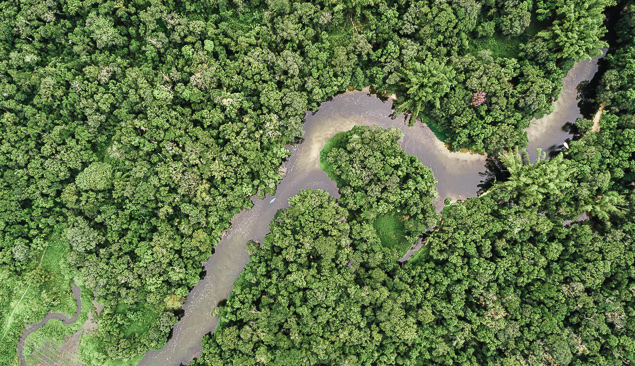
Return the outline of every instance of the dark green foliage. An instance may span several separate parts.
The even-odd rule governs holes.
[[[279,211],[271,225],[271,233],[266,236],[261,249],[254,254],[234,288],[228,303],[223,309],[222,320],[213,337],[204,341],[205,354],[194,363],[199,365],[234,364],[277,364],[281,365],[354,363],[375,364],[405,356],[413,362],[417,353],[408,354],[416,344],[418,336],[417,327],[421,323],[417,311],[420,295],[412,291],[413,280],[395,263],[395,259],[386,248],[380,245],[377,237],[367,224],[360,225],[354,221],[347,210],[338,206],[334,199],[322,191],[302,191],[290,200],[291,208]]]
[[[63,287],[75,275],[105,308],[99,319],[99,338],[82,340],[91,350],[91,363],[100,364],[109,359],[131,360],[149,348],[161,348],[176,318],[174,314],[199,279],[201,266],[235,214],[251,206],[250,196],[273,192],[281,178],[276,169],[289,152],[284,146],[301,137],[304,112],[349,87],[367,87],[398,93],[398,108],[432,119],[453,149],[467,147],[490,152],[526,144],[524,131],[532,117],[549,111],[551,98],[557,97],[567,60],[591,55],[602,33],[601,12],[611,1],[569,2],[562,12],[558,2],[538,2],[545,29],[536,35],[527,33],[525,22],[530,16],[530,1],[452,1],[426,2],[346,1],[342,2],[256,1],[180,2],[50,1],[0,1],[0,277],[5,285],[0,311],[3,327],[2,362],[14,362],[17,337],[27,322],[36,321],[59,301]],[[433,224],[431,175],[394,147],[394,136],[383,140],[403,161],[390,161],[375,183],[382,197],[344,194],[346,207],[364,220],[401,211],[406,237],[413,238]],[[64,281],[58,281],[39,263],[53,237],[62,239],[69,251],[62,262]],[[600,143],[589,141],[589,156],[610,167],[611,177],[628,180],[633,173],[627,159],[607,159]],[[603,196],[595,191],[610,180],[594,170],[581,175],[602,213],[626,192]],[[606,93],[621,94],[609,108],[630,109],[628,86],[607,72]],[[601,136],[621,158],[631,153],[630,142]],[[478,37],[519,45],[499,53],[490,41],[483,41],[474,57],[472,41]],[[472,94],[486,91],[487,103],[470,108]],[[417,167],[415,172],[395,171],[396,166]],[[422,181],[401,180],[409,174],[424,177]],[[621,126],[629,126],[629,117],[619,117]],[[39,301],[48,287],[50,298]],[[358,177],[348,183],[357,190]],[[30,300],[26,308],[20,299]]]
[[[445,142],[449,143],[452,149],[469,148],[479,151],[498,152],[527,144],[524,130],[533,117],[542,115],[550,110],[551,101],[558,97],[561,87],[561,79],[567,69],[567,60],[585,58],[599,53],[605,43],[598,40],[604,33],[602,10],[614,2],[606,1],[538,4],[537,11],[549,7],[559,10],[551,16],[532,17],[532,1],[494,1],[413,2],[402,5],[405,12],[400,19],[400,11],[381,4],[379,16],[368,11],[368,23],[365,28],[370,43],[379,45],[371,56],[371,61],[380,61],[381,65],[368,64],[369,81],[376,89],[397,92],[397,110],[411,112],[415,119],[429,117],[446,136]],[[477,107],[469,105],[473,95],[480,92],[487,93],[487,102]],[[392,29],[399,29],[398,36]]]
[[[453,346],[442,351],[443,341],[432,341],[432,347],[454,360],[470,360],[474,364],[484,364],[507,357],[532,363],[549,363],[566,364],[574,358],[594,364],[600,359],[616,360],[629,354],[610,342],[612,335],[635,336],[623,327],[623,310],[630,306],[632,294],[609,290],[615,287],[628,286],[635,279],[629,269],[634,259],[633,251],[626,249],[633,243],[622,231],[596,232],[587,224],[563,227],[560,220],[554,220],[539,214],[536,209],[495,204],[501,197],[493,190],[488,196],[453,205],[444,211],[444,224],[429,238],[430,251],[428,261],[420,263],[434,293],[429,302],[438,319],[428,332],[452,341]],[[610,267],[600,265],[610,262]]]
[[[600,54],[600,47],[606,47],[607,43],[600,39],[606,31],[603,25],[603,12],[606,7],[616,4],[615,0],[594,0],[590,1],[580,0],[550,0],[541,2],[538,11],[542,19],[553,18],[553,25],[548,29],[539,32],[536,36],[544,40],[550,49],[555,53],[556,57],[565,59],[570,58],[576,59],[587,58]]]
[[[622,20],[616,28],[616,31],[620,41],[619,47],[608,54],[607,58],[611,66],[603,75],[602,81],[597,90],[597,96],[598,102],[603,102],[608,111],[618,114],[631,115],[635,114],[635,104],[633,96],[634,88],[632,81],[635,76],[635,68],[632,64],[631,60],[635,57],[635,42],[633,42],[633,28],[635,20],[635,10],[632,6],[628,6],[623,9]],[[635,125],[631,124],[629,128],[635,128]]]
[[[628,309],[633,306],[631,289],[635,276],[630,269],[635,260],[630,225],[617,229],[595,231],[590,223],[562,226],[562,220],[541,214],[536,207],[497,203],[506,197],[503,189],[490,191],[487,196],[450,205],[444,211],[444,221],[426,241],[427,260],[400,265],[380,246],[374,232],[321,191],[305,191],[291,200],[291,208],[278,213],[262,248],[253,255],[222,315],[222,325],[205,343],[203,356],[196,363],[202,365],[229,363],[252,364],[286,364],[290,358],[296,363],[331,364],[343,359],[355,363],[373,365],[393,360],[397,364],[455,364],[478,365],[517,361],[535,364],[597,364],[605,360],[609,365],[635,356],[629,348],[633,336]]]
[[[334,171],[335,166],[328,163],[328,156],[331,151],[336,148],[340,149],[345,148],[348,140],[348,131],[337,133],[337,134],[329,139],[323,147],[320,152],[320,157],[319,164],[320,168],[328,174],[328,176],[338,184],[338,186],[342,186],[345,184]]]
[[[609,58],[609,70],[598,88],[600,100],[612,108],[602,116],[600,132],[589,132],[552,160],[539,159],[533,164],[513,151],[501,158],[511,178],[497,183],[482,196],[446,205],[442,222],[424,240],[424,252],[413,261],[400,264],[378,255],[377,236],[366,225],[368,201],[353,207],[357,192],[350,188],[338,202],[349,210],[337,221],[337,206],[322,192],[302,192],[286,211],[280,211],[263,248],[255,253],[250,264],[241,277],[244,281],[222,314],[222,327],[205,343],[203,355],[196,364],[287,364],[512,365],[622,365],[635,362],[634,341],[635,244],[634,205],[635,118],[628,108],[635,97],[615,75],[628,75],[632,59],[629,52],[618,50]],[[365,163],[351,158],[365,129],[358,129],[358,135],[349,134],[346,144],[341,135],[326,155],[331,174],[352,187],[358,182]],[[631,17],[633,2],[628,3],[619,27],[624,50],[635,42],[635,24]],[[340,262],[325,260],[306,243],[326,242],[335,239],[351,244],[328,251],[329,258],[343,258]],[[313,306],[308,305],[323,280],[344,278],[346,282],[325,288],[326,294]],[[563,13],[548,2],[538,2],[544,18]],[[307,268],[319,268],[326,263],[332,269],[331,276],[319,277]],[[315,223],[330,220],[335,230],[315,230]],[[319,197],[328,204],[302,204],[309,197]],[[400,319],[384,315],[397,309]],[[583,214],[581,221],[562,221]],[[404,305],[396,307],[392,301],[405,300]],[[375,292],[386,291],[381,299],[374,296]],[[539,57],[539,41],[532,57]],[[297,259],[301,264],[286,264]],[[337,169],[337,163],[349,169]],[[304,256],[294,255],[301,249]],[[366,342],[360,348],[356,341]]]

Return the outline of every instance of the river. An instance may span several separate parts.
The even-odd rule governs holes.
[[[480,185],[487,175],[485,155],[451,152],[438,140],[427,126],[419,123],[412,127],[407,127],[403,115],[391,120],[392,106],[391,100],[384,102],[365,91],[354,91],[339,95],[321,105],[318,113],[306,115],[304,142],[291,147],[291,156],[285,164],[287,174],[278,186],[274,202],[269,196],[262,200],[252,198],[254,205],[252,209],[244,211],[233,218],[231,228],[217,246],[215,252],[204,265],[207,274],[190,293],[183,307],[184,315],[174,328],[172,337],[161,350],[148,352],[138,365],[147,366],[175,366],[188,363],[201,352],[201,338],[215,329],[219,319],[210,316],[213,307],[228,297],[234,282],[250,259],[246,251],[247,240],[262,241],[277,210],[288,207],[288,199],[303,189],[322,189],[339,198],[337,187],[319,167],[319,153],[326,141],[338,132],[349,130],[356,125],[363,125],[398,128],[405,133],[401,144],[408,154],[417,156],[422,163],[432,169],[437,180],[439,197],[436,203],[439,210],[445,198],[462,199],[476,196]],[[555,105],[554,113],[533,121],[527,131],[529,138],[528,152],[539,147],[548,152],[558,151],[565,140],[572,137],[565,125],[581,117],[577,104],[577,94],[576,87],[580,82],[591,79],[597,70],[597,57],[576,63],[564,79],[564,89]]]

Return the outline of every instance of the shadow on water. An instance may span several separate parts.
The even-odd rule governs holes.
[[[496,181],[503,181],[507,179],[510,175],[502,162],[498,157],[488,156],[487,160],[485,164],[485,171],[478,174],[482,177],[481,181],[477,186],[478,189],[477,194],[479,195],[484,193],[491,188]]]

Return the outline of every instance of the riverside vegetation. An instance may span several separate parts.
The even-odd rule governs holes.
[[[408,261],[399,265],[361,212],[345,210],[358,191],[350,192],[337,201],[320,191],[304,191],[290,201],[291,208],[280,211],[261,247],[251,244],[252,260],[238,281],[227,304],[221,308],[221,321],[215,333],[204,342],[204,353],[196,365],[225,364],[328,364],[367,365],[388,364],[411,365],[430,364],[457,365],[625,365],[635,360],[634,296],[635,292],[633,210],[635,201],[633,155],[635,151],[632,83],[620,75],[631,75],[635,40],[635,10],[632,3],[622,10],[622,18],[616,27],[619,45],[608,58],[608,67],[597,88],[595,103],[607,106],[598,133],[588,133],[593,123],[585,119],[577,122],[581,139],[571,142],[570,149],[549,160],[540,157],[533,164],[514,151],[500,157],[509,178],[495,184],[485,195],[445,205],[442,222],[425,237],[425,246]],[[327,171],[363,171],[356,160],[338,158],[334,148],[328,155]],[[386,164],[395,152],[384,149]],[[570,222],[585,213],[589,220]],[[324,243],[331,243],[332,254],[324,250]]]
[[[347,87],[361,88],[368,85],[387,94],[397,93],[396,107],[428,122],[452,149],[468,148],[493,154],[527,144],[523,130],[532,118],[548,113],[561,88],[561,80],[575,60],[600,53],[604,12],[614,1],[545,0],[359,1],[110,1],[34,0],[22,2],[2,1],[0,17],[0,325],[0,364],[17,364],[16,344],[27,323],[40,321],[49,310],[72,315],[74,302],[68,289],[72,279],[105,307],[97,319],[99,332],[81,339],[81,359],[90,366],[129,361],[164,344],[185,298],[201,276],[201,266],[235,214],[251,206],[250,196],[274,192],[280,177],[277,169],[290,152],[284,146],[301,138],[304,113]],[[426,239],[426,250],[402,266],[394,257],[434,223],[432,173],[396,148],[394,131],[355,131],[380,144],[375,162],[361,160],[368,152],[336,146],[326,158],[344,195],[338,202],[319,192],[302,192],[271,228],[279,231],[254,252],[254,260],[236,287],[260,296],[260,272],[287,276],[284,260],[296,261],[294,280],[280,277],[278,293],[255,299],[233,295],[224,311],[221,330],[209,341],[199,364],[222,358],[226,363],[294,360],[329,363],[339,354],[338,362],[363,363],[452,362],[513,364],[517,362],[616,364],[632,359],[631,322],[631,227],[633,127],[630,55],[633,47],[631,3],[620,3],[619,37],[596,97],[607,106],[601,131],[574,143],[566,156],[526,166],[511,155],[504,160],[513,176],[482,198],[455,203],[444,210],[443,221]],[[288,306],[310,292],[304,286],[327,274],[334,277],[313,293],[324,309],[302,309],[307,318],[292,325]],[[269,306],[273,323],[251,327],[249,316],[275,295],[278,302]],[[290,232],[316,245],[293,254]],[[592,220],[562,228],[561,220],[574,218],[588,211]],[[346,324],[345,333],[329,328]],[[345,168],[362,161],[355,172]],[[223,340],[242,339],[233,346]]]

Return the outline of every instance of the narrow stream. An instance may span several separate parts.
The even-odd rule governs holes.
[[[59,313],[53,313],[49,312],[42,321],[30,327],[23,332],[18,343],[17,348],[18,355],[22,366],[26,366],[26,360],[23,354],[24,346],[26,340],[29,335],[34,332],[38,330],[46,324],[47,324],[49,320],[56,319],[62,321],[63,324],[68,325],[72,324],[76,321],[78,317],[81,312],[81,308],[82,304],[80,294],[81,296],[81,289],[73,283],[72,288],[72,292],[75,298],[77,305],[77,309],[75,315],[69,319],[66,315]]]
[[[325,142],[338,132],[349,130],[356,125],[363,125],[398,128],[404,132],[402,146],[408,154],[417,156],[422,163],[432,169],[438,182],[439,198],[436,203],[438,208],[442,207],[445,198],[462,199],[475,196],[486,175],[486,155],[449,152],[443,143],[437,139],[428,127],[419,123],[412,127],[406,125],[402,115],[394,119],[390,118],[392,102],[384,102],[365,91],[354,91],[339,95],[321,105],[317,114],[307,114],[305,125],[305,141],[291,148],[291,156],[285,164],[288,173],[278,186],[274,202],[270,196],[262,200],[252,199],[254,207],[235,216],[232,221],[232,228],[216,247],[216,251],[204,265],[207,274],[190,293],[183,307],[184,315],[175,327],[171,338],[161,350],[148,352],[138,365],[147,366],[174,366],[188,363],[201,352],[201,340],[204,335],[214,331],[219,318],[212,318],[210,314],[213,308],[230,294],[234,282],[250,259],[245,246],[248,240],[262,241],[269,230],[268,226],[277,210],[288,207],[288,199],[303,189],[324,189],[334,196],[339,197],[337,187],[319,167],[319,153]],[[547,152],[558,150],[571,135],[564,127],[581,116],[578,108],[576,87],[580,82],[591,79],[597,70],[597,58],[578,62],[563,80],[565,89],[555,104],[555,112],[541,119],[533,121],[527,131],[529,138],[528,152],[540,147]]]

